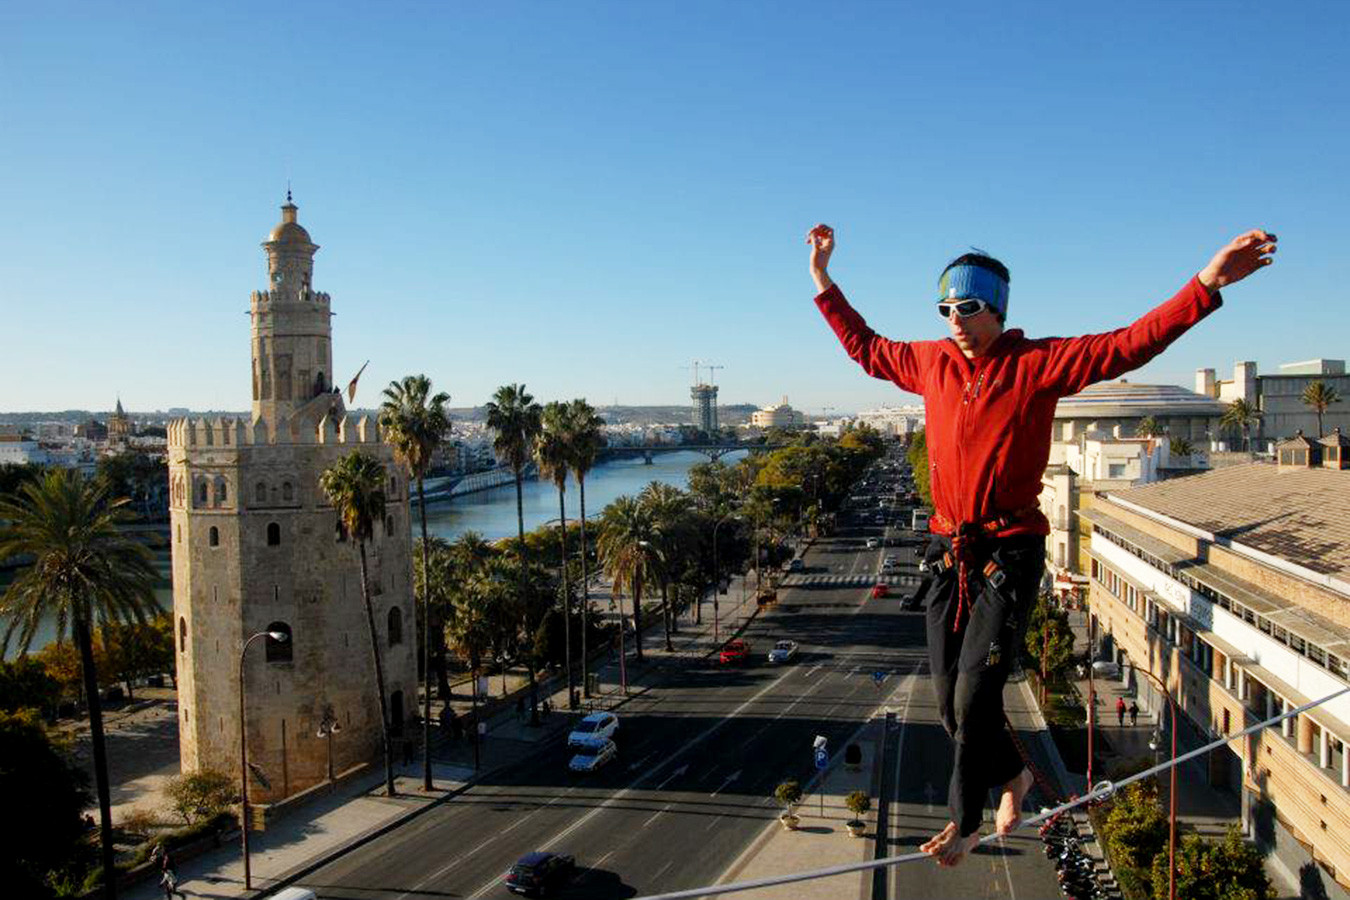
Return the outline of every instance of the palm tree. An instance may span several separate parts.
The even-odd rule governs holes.
[[[366,543],[373,536],[374,523],[384,519],[386,500],[384,489],[387,476],[385,466],[372,456],[355,450],[336,462],[320,475],[320,486],[333,505],[343,532],[357,544],[359,552],[362,597],[366,613],[379,702],[386,781],[386,796],[395,794],[390,730],[384,676],[369,587]]]
[[[578,398],[568,403],[568,442],[571,451],[570,468],[578,486],[579,497],[581,579],[581,647],[583,696],[590,698],[587,635],[590,620],[588,567],[586,533],[585,478],[596,462],[604,443],[602,432],[603,420],[584,399]]]
[[[445,573],[444,594],[448,601],[443,627],[444,639],[458,656],[469,664],[470,672],[472,715],[471,730],[475,756],[475,768],[479,766],[478,713],[478,683],[483,657],[492,647],[494,615],[492,605],[496,598],[495,592],[486,589],[484,573],[493,551],[491,545],[476,532],[468,531],[433,556],[432,573]]]
[[[1161,434],[1161,429],[1155,416],[1150,415],[1142,418],[1138,423],[1136,427],[1136,434],[1142,437],[1153,437]]]
[[[673,615],[669,595],[671,576],[678,568],[687,549],[690,501],[688,495],[671,485],[652,481],[641,492],[638,500],[646,506],[653,521],[660,564],[657,569],[662,591],[662,602],[666,649],[670,652],[674,650],[671,638]]]
[[[41,623],[54,621],[58,643],[72,633],[81,658],[84,688],[88,703],[99,811],[104,896],[116,897],[116,879],[106,749],[91,634],[94,623],[145,622],[158,611],[152,591],[158,576],[147,549],[120,530],[118,525],[131,518],[127,498],[111,498],[103,484],[87,480],[74,470],[53,469],[38,479],[24,483],[15,494],[0,499],[0,558],[28,559],[0,599],[0,617],[7,621],[0,647],[0,656],[7,655],[11,640],[17,637],[18,652],[26,653]]]
[[[1242,398],[1237,398],[1229,404],[1218,421],[1221,428],[1230,428],[1238,431],[1244,439],[1244,449],[1250,450],[1249,429],[1251,424],[1260,420],[1261,414],[1254,405]]]
[[[641,609],[641,593],[644,584],[659,578],[659,561],[658,536],[649,510],[635,499],[625,496],[617,499],[605,509],[597,542],[598,554],[620,604],[620,631],[621,659],[623,652],[624,618],[622,608],[623,587],[628,587],[633,597],[633,619],[637,661],[642,662]]]
[[[423,567],[427,567],[428,535],[424,480],[431,467],[433,457],[449,430],[450,424],[445,405],[450,399],[449,394],[442,392],[431,396],[431,381],[424,375],[409,375],[400,382],[392,382],[384,391],[385,400],[381,406],[379,421],[386,440],[417,485],[421,531],[421,555]],[[430,639],[431,625],[429,600],[424,586],[421,601],[423,611],[422,650],[424,680],[423,723],[424,790],[431,791],[433,786],[430,754],[431,688]]]
[[[1314,409],[1317,416],[1319,439],[1323,434],[1323,416],[1330,405],[1341,400],[1336,389],[1318,378],[1307,384],[1302,393],[1301,400],[1304,404]]]
[[[425,605],[429,611],[422,612],[429,617],[422,623],[432,631],[431,656],[430,665],[437,682],[437,694],[447,701],[450,693],[445,656],[447,649],[444,638],[444,624],[450,610],[452,593],[457,576],[450,544],[440,537],[432,536],[427,539],[427,548],[419,547],[414,563],[414,588],[425,597]]]
[[[516,490],[518,522],[518,552],[520,564],[520,574],[524,574],[523,472],[533,455],[534,445],[541,430],[542,408],[525,389],[524,383],[500,386],[487,406],[487,426],[495,432],[494,451],[499,461],[505,461],[513,472]],[[538,724],[537,687],[532,663],[529,668],[531,687],[531,723]]]
[[[542,415],[542,430],[535,448],[535,458],[541,474],[553,481],[557,489],[559,502],[560,568],[562,583],[566,678],[569,709],[573,703],[575,689],[570,637],[571,601],[567,573],[567,545],[566,538],[567,522],[565,510],[565,490],[571,459],[569,406],[554,400],[545,406]]]

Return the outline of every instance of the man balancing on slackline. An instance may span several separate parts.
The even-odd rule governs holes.
[[[1229,243],[1171,299],[1127,327],[1108,333],[1072,338],[1027,339],[1019,329],[1004,331],[1010,279],[1005,265],[979,252],[960,256],[944,270],[939,280],[935,307],[950,329],[950,340],[904,342],[876,336],[826,273],[835,244],[832,228],[820,224],[809,232],[811,274],[818,289],[816,303],[850,356],[869,374],[924,397],[934,536],[925,557],[936,574],[926,615],[929,662],[942,723],[956,745],[949,794],[951,822],[920,848],[945,866],[957,865],[976,844],[987,791],[1001,790],[995,825],[999,834],[1009,834],[1019,823],[1022,802],[1033,780],[1005,727],[1002,692],[1043,573],[1048,522],[1036,503],[1050,446],[1056,400],[1140,367],[1222,303],[1219,290],[1272,263],[1276,236],[1253,229]]]

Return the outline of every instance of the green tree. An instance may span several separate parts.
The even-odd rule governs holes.
[[[590,618],[588,556],[586,530],[585,478],[596,462],[604,443],[602,428],[605,423],[585,399],[577,398],[568,403],[568,441],[570,449],[570,469],[578,487],[579,501],[581,585],[579,592],[581,599],[581,647],[583,696],[590,697],[589,680],[588,635]]]
[[[4,841],[0,843],[0,874],[8,897],[46,897],[52,894],[45,884],[49,873],[72,863],[81,853],[83,829],[82,813],[88,801],[85,774],[54,746],[33,709],[16,712],[0,712],[0,796],[15,817]]]
[[[6,463],[0,465],[0,496],[17,493],[20,487],[26,482],[39,480],[46,468],[38,464],[31,464],[27,463],[19,464]]]
[[[557,489],[559,509],[559,571],[561,579],[562,609],[564,628],[565,664],[567,691],[570,705],[574,696],[575,684],[571,653],[571,597],[567,574],[567,521],[565,505],[565,491],[573,454],[570,408],[568,404],[555,401],[544,406],[541,419],[541,432],[535,446],[535,459],[542,476],[552,481]]]
[[[527,391],[524,384],[511,384],[499,387],[486,407],[488,428],[494,432],[494,451],[499,462],[504,462],[513,472],[516,491],[518,531],[519,574],[524,575],[523,473],[534,454],[534,447],[542,427],[542,408]],[[529,670],[531,686],[531,724],[538,724],[537,684],[532,663]],[[525,587],[522,583],[520,590],[523,594]]]
[[[48,672],[46,667],[35,657],[25,654],[12,661],[0,663],[0,712],[12,713],[25,709],[33,709],[47,719],[54,718],[61,696],[62,684]]]
[[[1189,440],[1178,437],[1170,438],[1169,445],[1170,453],[1175,456],[1188,456],[1194,452],[1194,446]]]
[[[400,382],[392,382],[385,390],[379,418],[385,437],[398,459],[416,482],[420,514],[421,538],[420,545],[422,566],[427,566],[428,535],[424,480],[431,467],[434,455],[451,429],[446,406],[451,396],[443,392],[432,395],[432,382],[424,375],[408,375]],[[421,652],[424,678],[423,719],[423,762],[424,790],[431,791],[433,786],[430,753],[431,652],[432,612],[426,591],[421,592],[422,648]]]
[[[379,702],[387,797],[395,794],[389,716],[384,675],[370,592],[366,545],[372,536],[375,522],[383,522],[385,516],[387,472],[383,464],[370,455],[354,450],[336,462],[320,475],[320,486],[333,505],[343,532],[358,546],[359,554],[362,599],[365,609]]]
[[[83,675],[79,648],[68,642],[51,642],[32,656],[43,666],[45,672],[58,684],[62,697],[83,701]]]
[[[1319,438],[1323,435],[1324,431],[1323,427],[1324,415],[1330,405],[1342,401],[1336,389],[1320,379],[1317,379],[1307,384],[1301,395],[1301,402],[1315,410],[1317,417]]]
[[[649,509],[632,497],[623,496],[604,508],[597,545],[601,563],[612,584],[620,605],[620,634],[623,634],[622,594],[626,587],[632,597],[634,634],[637,660],[642,661],[641,602],[643,585],[659,579],[660,562],[656,529]]]
[[[172,808],[189,825],[212,818],[224,812],[238,800],[233,777],[216,769],[204,768],[195,771],[182,773],[169,779],[165,789]]]
[[[0,532],[0,558],[18,557],[32,561],[19,569],[0,602],[0,618],[6,622],[0,653],[3,657],[15,638],[20,652],[26,652],[42,622],[55,622],[57,642],[72,633],[80,654],[89,718],[101,828],[101,851],[105,897],[115,898],[114,853],[105,739],[93,652],[92,628],[96,622],[143,621],[156,610],[153,588],[158,576],[146,547],[126,536],[119,526],[128,518],[125,498],[111,498],[102,484],[87,480],[74,470],[52,470],[39,481],[25,483],[17,494],[0,498],[0,520],[7,523]]]
[[[691,552],[693,538],[690,515],[690,500],[685,493],[672,485],[653,481],[646,486],[639,496],[639,502],[646,506],[652,522],[658,563],[654,571],[662,589],[662,605],[665,645],[668,652],[674,651],[671,635],[675,617],[670,600],[670,586],[673,574],[680,570],[682,562]]]
[[[1056,679],[1067,669],[1073,655],[1073,639],[1067,612],[1052,604],[1050,596],[1043,593],[1038,596],[1029,616],[1025,639],[1025,648],[1032,663],[1038,671],[1044,671],[1049,679]]]
[[[1152,782],[1134,782],[1118,792],[1107,815],[1103,831],[1113,868],[1128,894],[1142,894],[1146,892],[1151,875],[1154,858],[1165,851],[1168,839],[1168,820],[1159,806],[1156,785]]]
[[[921,429],[913,435],[907,450],[907,458],[911,466],[916,491],[927,508],[931,510],[936,508],[933,499],[931,488],[931,475],[926,444],[926,431]]]
[[[1136,435],[1143,437],[1154,437],[1161,434],[1162,430],[1155,416],[1150,415],[1141,418],[1136,427]]]
[[[1271,883],[1264,870],[1261,853],[1243,839],[1236,826],[1231,826],[1222,841],[1207,840],[1197,835],[1186,835],[1177,850],[1176,896],[1192,900],[1270,900],[1274,895]],[[1151,872],[1152,897],[1156,900],[1166,900],[1169,896],[1169,861],[1167,852],[1163,850],[1154,857]]]
[[[1261,419],[1261,412],[1252,404],[1242,398],[1237,398],[1228,405],[1219,420],[1219,428],[1233,430],[1240,435],[1244,442],[1244,450],[1250,450],[1250,427]]]

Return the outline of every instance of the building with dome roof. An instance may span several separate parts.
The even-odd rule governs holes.
[[[1204,396],[1176,385],[1142,384],[1122,380],[1095,384],[1078,393],[1061,399],[1055,409],[1053,440],[1061,443],[1074,441],[1087,432],[1099,432],[1118,437],[1137,436],[1139,423],[1147,417],[1154,420],[1159,430],[1170,437],[1184,439],[1198,445],[1216,438],[1219,432],[1218,421],[1225,411],[1225,404],[1216,398]]]
[[[245,715],[252,799],[263,803],[288,797],[381,755],[381,720],[368,623],[362,598],[360,560],[319,483],[321,472],[356,449],[386,464],[386,515],[367,544],[370,591],[392,731],[398,737],[415,710],[417,695],[407,479],[372,419],[348,414],[341,394],[332,389],[331,297],[311,288],[315,246],[288,193],[281,220],[264,243],[270,287],[251,296],[251,417],[173,420],[168,427],[170,515],[181,768],[184,772],[210,768],[237,774],[240,763],[240,655],[247,639],[262,631],[287,633],[287,642],[259,639],[244,659]]]

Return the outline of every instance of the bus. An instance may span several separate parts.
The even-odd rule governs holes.
[[[915,509],[912,514],[912,522],[911,527],[914,532],[927,532],[929,529],[929,520],[930,514],[928,510],[924,509]]]

